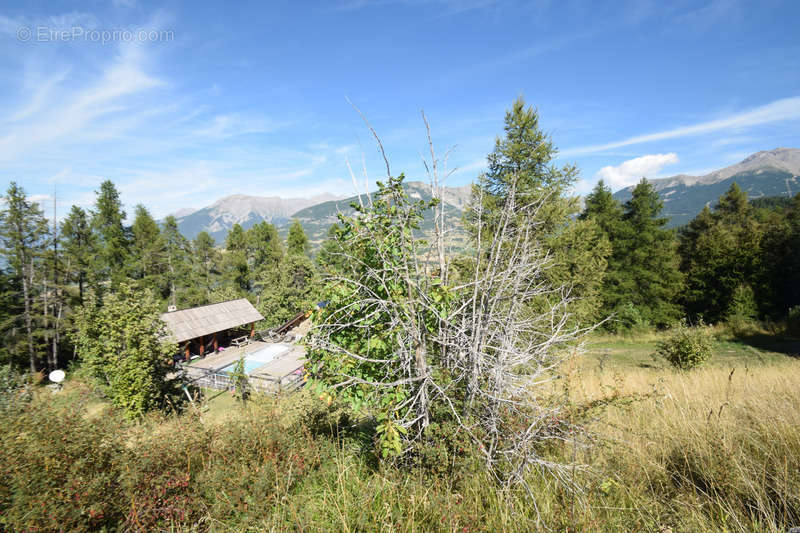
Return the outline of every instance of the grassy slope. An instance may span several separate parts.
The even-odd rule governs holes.
[[[784,530],[800,512],[800,436],[795,428],[800,426],[800,359],[790,356],[800,353],[799,341],[763,336],[742,343],[719,332],[714,356],[707,367],[688,373],[677,372],[651,356],[661,335],[651,333],[630,337],[593,337],[587,353],[572,362],[561,385],[568,392],[573,410],[582,413],[587,405],[601,406],[589,411],[587,426],[598,443],[593,449],[572,451],[589,469],[581,477],[586,492],[579,498],[567,496],[541,480],[537,498],[542,520],[560,530],[635,531],[741,531]],[[321,470],[319,477],[305,485],[278,514],[263,519],[262,527],[280,527],[287,520],[310,529],[360,530],[527,531],[537,527],[536,508],[524,493],[497,494],[479,474],[466,479],[426,478],[401,474],[391,469],[375,472],[344,445]]]
[[[356,429],[336,425],[336,413],[307,393],[285,399],[257,399],[244,408],[226,394],[211,393],[203,413],[152,419],[131,426],[113,422],[113,411],[91,398],[87,419],[108,424],[131,454],[117,475],[133,479],[124,486],[146,487],[155,473],[162,484],[187,474],[190,483],[177,495],[185,499],[186,515],[170,513],[172,530],[253,531],[530,531],[538,529],[537,515],[556,531],[783,531],[800,520],[800,372],[797,341],[764,337],[740,343],[720,333],[715,356],[707,367],[688,373],[676,372],[650,357],[659,336],[645,333],[635,337],[594,337],[587,353],[571,362],[556,388],[568,394],[573,415],[585,423],[597,445],[587,449],[562,449],[550,453],[576,459],[589,467],[578,475],[583,493],[577,497],[557,489],[544,479],[535,482],[534,498],[523,492],[500,493],[479,470],[457,469],[443,475],[378,466],[364,449],[370,445]],[[54,398],[43,392],[39,401],[58,404],[66,409],[88,393],[76,383]],[[113,509],[120,500],[148,504],[126,489],[96,508]],[[4,450],[12,461],[24,448],[10,434]],[[57,424],[53,430],[68,436],[69,427]],[[49,468],[68,468],[69,464],[55,462]],[[36,516],[21,508],[16,516]],[[96,446],[96,437],[79,446]],[[31,469],[29,457],[19,468]],[[76,457],[89,454],[76,448]],[[25,469],[18,479],[28,479]]]

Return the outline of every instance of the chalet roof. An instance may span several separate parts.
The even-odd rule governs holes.
[[[161,320],[165,322],[171,334],[171,339],[175,342],[181,342],[228,329],[263,320],[264,318],[247,299],[242,298],[225,302],[161,314]]]

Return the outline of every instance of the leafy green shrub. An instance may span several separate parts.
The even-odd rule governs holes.
[[[72,335],[78,355],[87,370],[102,387],[115,406],[124,408],[129,417],[134,418],[156,408],[165,406],[170,386],[166,377],[172,369],[168,362],[177,349],[175,345],[163,340],[167,333],[166,324],[159,319],[160,305],[151,290],[139,290],[133,283],[122,283],[116,292],[108,294],[100,306],[99,301],[88,302],[76,312],[75,323],[76,327]],[[179,395],[175,400],[183,401]]]
[[[650,324],[637,307],[629,302],[616,308],[614,315],[608,321],[604,323],[604,328],[612,333],[620,333],[648,329]]]
[[[735,289],[726,314],[726,325],[734,337],[746,337],[755,335],[761,332],[761,324],[757,322],[758,310],[755,295],[753,289],[748,285],[739,285]]]
[[[758,309],[754,291],[749,285],[739,285],[734,291],[732,298],[727,311],[727,316],[729,319],[734,318],[740,318],[754,320],[758,315]]]
[[[445,412],[444,416],[439,416],[437,421],[427,426],[422,439],[414,444],[412,452],[408,459],[411,465],[430,477],[445,477],[455,483],[461,482],[464,478],[476,475],[477,470],[473,468],[478,462],[478,453],[474,442],[463,428]]]
[[[244,356],[241,356],[234,365],[229,377],[233,394],[242,402],[246,401],[249,395],[249,384],[248,375],[245,371],[245,361]]]
[[[734,338],[742,338],[757,335],[763,332],[763,325],[754,319],[741,316],[731,316],[726,320],[725,325]]]
[[[712,339],[707,329],[701,323],[698,327],[692,328],[687,325],[686,320],[683,321],[672,327],[667,338],[658,343],[657,354],[670,362],[673,366],[682,370],[688,370],[702,365],[712,356]]]

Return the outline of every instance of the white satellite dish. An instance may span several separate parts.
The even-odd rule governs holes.
[[[49,373],[49,380],[55,383],[61,383],[65,378],[65,372],[62,370],[55,370]]]

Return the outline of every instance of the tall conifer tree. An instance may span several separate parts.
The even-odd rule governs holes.
[[[308,254],[310,246],[308,238],[301,224],[298,220],[294,220],[289,230],[287,238],[287,249],[289,254]]]
[[[73,205],[69,214],[62,223],[61,232],[61,238],[64,262],[67,268],[67,280],[78,284],[79,305],[83,305],[85,289],[94,260],[94,256],[96,252],[95,237],[92,231],[90,220],[86,212],[78,206]]]
[[[494,215],[512,200],[519,209],[515,224],[534,227],[534,237],[542,242],[553,253],[553,265],[547,274],[553,284],[571,288],[573,296],[581,300],[571,308],[580,321],[594,320],[599,306],[599,289],[606,266],[606,258],[610,250],[608,242],[602,235],[594,222],[574,220],[579,208],[578,198],[571,195],[572,187],[577,179],[578,169],[573,165],[555,166],[557,150],[549,136],[540,129],[538,113],[520,97],[512,105],[505,118],[505,135],[496,139],[493,152],[488,155],[488,169],[473,187],[473,202],[479,202],[480,206],[474,204],[468,208],[465,216],[468,229],[475,236],[479,230],[488,231],[496,224]],[[477,228],[474,224],[476,209],[481,209],[485,228]],[[526,207],[537,203],[536,210]]]
[[[131,269],[134,278],[141,280],[141,285],[152,289],[158,293],[162,293],[165,289],[166,244],[158,225],[149,212],[143,205],[138,205],[135,210],[135,216],[131,231],[132,235],[131,250]]]
[[[47,243],[48,225],[38,204],[27,200],[25,190],[15,182],[11,182],[4,198],[5,206],[0,212],[0,252],[7,261],[10,273],[17,280],[22,292],[22,322],[26,335],[28,361],[30,372],[36,372],[38,364],[38,357],[34,334],[35,322],[34,312],[36,270],[41,266],[41,260]],[[42,271],[40,275],[46,275]]]
[[[748,293],[761,300],[762,307],[766,307],[771,303],[764,298],[766,291],[759,290],[762,282],[762,241],[765,230],[755,216],[755,211],[749,203],[745,193],[735,182],[710,210],[706,206],[681,233],[681,243],[682,269],[687,275],[687,286],[682,298],[690,316],[700,316],[710,321],[722,320],[731,314],[740,314],[744,312],[739,304],[734,305],[734,295]],[[750,315],[757,314],[758,308],[745,311]]]
[[[627,305],[636,309],[643,319],[657,326],[664,326],[680,318],[681,310],[676,301],[683,285],[683,278],[679,268],[679,259],[674,231],[666,228],[668,219],[660,216],[664,204],[653,187],[644,177],[633,190],[631,199],[625,204],[621,223],[612,242],[613,249],[604,294],[608,309],[619,311]]]
[[[119,192],[111,180],[105,180],[98,191],[92,218],[92,226],[97,234],[99,251],[95,263],[96,277],[99,282],[110,281],[113,287],[125,278],[129,251],[129,242],[123,223],[126,215],[122,208]]]

